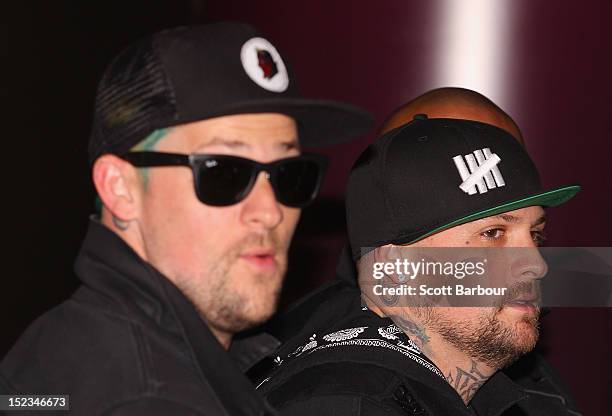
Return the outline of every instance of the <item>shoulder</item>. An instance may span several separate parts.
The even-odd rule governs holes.
[[[40,382],[51,381],[57,377],[76,376],[78,371],[90,370],[94,367],[106,366],[110,363],[115,364],[125,356],[132,361],[136,352],[135,333],[137,329],[127,321],[100,313],[71,300],[67,300],[39,317],[23,332],[0,365],[1,372],[8,378],[19,378],[30,373],[47,375]]]
[[[578,412],[576,403],[565,383],[543,356],[536,351],[534,351],[522,357],[515,363],[503,372],[514,381],[528,395],[527,399],[519,403],[519,407],[527,409],[539,409],[540,414],[577,414]]]
[[[277,353],[273,367],[267,370],[268,378],[257,388],[271,404],[286,414],[312,413],[316,412],[326,415],[329,409],[338,409],[335,415],[388,414],[414,415],[423,414],[422,407],[426,407],[423,391],[428,392],[429,387],[423,380],[433,383],[441,383],[439,370],[424,357],[408,337],[387,318],[382,318],[360,306],[360,299],[357,295],[346,304],[346,312],[342,319],[322,321],[305,329],[298,335],[288,340]]]
[[[321,416],[329,414],[340,415],[410,415],[419,413],[407,413],[402,407],[403,396],[406,391],[401,379],[393,371],[371,364],[348,362],[330,362],[302,369],[292,374],[277,374],[269,384],[263,383],[259,389],[266,397],[269,403],[283,414],[291,415],[314,414]]]
[[[162,395],[177,402],[203,403],[207,400],[203,395],[201,384],[191,362],[183,352],[183,347],[175,340],[117,313],[99,310],[69,299],[43,315],[30,325],[0,364],[0,385],[17,394],[41,394],[54,391],[70,395],[72,408],[77,412],[94,414],[116,403],[121,403],[134,397]],[[125,406],[145,406],[149,401],[135,401]]]
[[[185,416],[204,416],[205,414],[198,410],[191,407],[186,404],[160,397],[143,397],[129,400],[115,404],[101,413],[100,416],[164,416],[168,415]]]

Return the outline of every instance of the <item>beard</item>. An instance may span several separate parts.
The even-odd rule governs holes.
[[[460,320],[456,320],[441,312],[436,308],[422,308],[419,314],[426,328],[437,333],[447,342],[473,359],[481,362],[492,368],[499,369],[506,367],[534,348],[539,336],[538,312],[534,315],[523,315],[520,320],[512,322],[504,322],[499,315],[503,308],[487,308],[475,318]]]
[[[282,281],[286,270],[287,249],[280,244],[277,237],[272,233],[266,236],[255,235],[248,236],[225,253],[206,271],[194,277],[181,276],[174,280],[178,287],[197,309],[200,315],[212,328],[222,332],[234,334],[259,325],[265,322],[275,312],[280,294]],[[266,273],[255,273],[246,271],[241,275],[232,269],[237,263],[242,252],[249,248],[263,245],[273,247],[278,256],[279,264],[273,275]]]

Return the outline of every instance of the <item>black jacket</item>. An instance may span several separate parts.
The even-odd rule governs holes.
[[[145,262],[113,232],[93,220],[75,265],[75,272],[83,284],[72,297],[39,318],[27,329],[0,364],[0,389],[6,394],[70,394],[71,415],[261,415],[273,413],[241,371],[278,345],[263,335],[258,339],[238,341],[233,347],[238,354],[234,360],[222,347],[201,319],[193,306],[170,281]]]
[[[303,300],[290,311],[272,323],[271,329],[283,339],[284,343],[271,367],[260,366],[257,376],[260,382],[258,389],[282,414],[291,415],[429,415],[497,415],[514,416],[577,415],[573,401],[552,371],[537,354],[531,354],[520,359],[515,366],[495,374],[477,391],[468,408],[444,378],[437,374],[432,363],[425,357],[409,347],[411,343],[404,333],[388,330],[394,326],[390,320],[381,318],[361,306],[359,290],[351,279],[350,258],[339,266],[339,278]]]

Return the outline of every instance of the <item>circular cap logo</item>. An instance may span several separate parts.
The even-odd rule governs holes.
[[[263,38],[259,37],[255,37],[250,39],[244,43],[241,49],[241,61],[247,75],[257,84],[263,88],[275,92],[283,92],[288,88],[289,80],[286,68],[280,55],[276,49],[270,42]]]

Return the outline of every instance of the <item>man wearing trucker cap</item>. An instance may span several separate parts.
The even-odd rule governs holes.
[[[89,152],[94,186],[103,205],[100,218],[93,217],[74,270],[83,284],[73,296],[31,324],[0,365],[0,388],[8,394],[69,395],[70,411],[82,415],[262,415],[271,411],[241,372],[277,345],[265,336],[233,342],[233,335],[264,322],[274,311],[286,267],[288,247],[302,208],[315,198],[323,176],[325,162],[320,156],[301,153],[301,147],[334,144],[365,131],[370,121],[368,114],[350,105],[300,97],[294,80],[277,49],[251,26],[233,22],[172,29],[144,38],[125,49],[108,66],[98,88]]]
[[[419,114],[412,122],[389,131],[363,152],[350,173],[347,196],[347,222],[353,260],[359,264],[359,290],[348,286],[336,287],[334,296],[323,299],[299,335],[289,340],[278,353],[278,367],[258,388],[284,414],[373,415],[378,414],[443,415],[513,415],[577,414],[561,404],[548,408],[522,407],[529,395],[499,370],[534,348],[537,337],[538,307],[534,300],[519,293],[503,300],[499,307],[482,306],[465,308],[430,306],[424,309],[410,305],[394,306],[372,292],[372,270],[364,266],[387,250],[403,247],[464,247],[493,248],[524,247],[535,253],[545,225],[544,207],[559,205],[574,196],[580,187],[573,185],[547,190],[541,188],[537,171],[523,147],[506,131],[486,123],[457,119],[432,119]],[[517,271],[517,283],[529,284],[543,277],[547,268],[539,256],[532,254]]]

